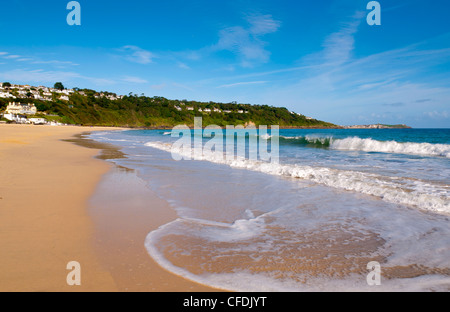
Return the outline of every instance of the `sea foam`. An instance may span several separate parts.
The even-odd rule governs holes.
[[[423,181],[415,179],[391,177],[371,173],[322,167],[317,167],[294,164],[281,164],[250,160],[242,158],[226,159],[223,154],[213,153],[196,153],[201,156],[197,159],[227,165],[231,167],[245,169],[264,173],[279,176],[309,180],[319,184],[331,187],[360,193],[377,197],[388,202],[405,205],[421,209],[438,213],[450,214],[450,197],[449,190],[444,186],[431,184],[427,181]],[[171,143],[153,142],[149,142],[144,145],[188,157],[193,155],[194,149],[173,149]]]
[[[417,143],[413,142],[407,142],[403,143],[394,141],[381,141],[370,139],[371,138],[364,139],[356,137],[349,138],[332,140],[330,144],[330,149],[343,150],[353,150],[369,152],[397,153],[400,154],[408,154],[424,156],[437,156],[450,158],[450,145],[446,144]]]

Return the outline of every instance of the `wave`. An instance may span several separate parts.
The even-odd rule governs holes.
[[[333,141],[333,137],[308,136],[297,136],[293,137],[285,136],[280,136],[280,139],[281,143],[285,143],[290,144],[288,143],[303,145],[322,148],[326,148],[330,146],[330,145]]]
[[[407,142],[403,143],[394,141],[379,141],[368,138],[367,139],[363,139],[356,137],[352,137],[350,138],[332,140],[330,146],[331,149],[342,150],[352,150],[370,152],[376,152],[405,154],[409,154],[423,156],[437,156],[450,158],[450,145],[446,144],[417,143],[413,142]]]
[[[450,158],[450,144],[444,144],[421,143],[411,142],[381,141],[368,138],[364,139],[357,137],[350,137],[342,139],[334,138],[330,136],[325,137],[315,136],[279,136],[280,142],[282,144],[294,144],[303,145],[309,147],[327,148],[335,150],[346,150],[355,151],[374,152],[400,154],[407,154],[421,156],[434,156]],[[260,138],[268,140],[273,137],[269,135],[264,135]]]
[[[230,167],[251,170],[273,175],[294,178],[309,180],[319,184],[331,187],[360,193],[377,197],[388,202],[414,207],[424,210],[447,214],[450,213],[450,195],[448,189],[444,186],[430,184],[430,182],[415,179],[384,176],[376,174],[348,170],[344,170],[322,167],[303,166],[295,164],[284,164],[270,163],[239,158],[231,159],[226,159],[223,154],[215,153],[194,153],[195,149],[172,148],[172,144],[159,142],[149,142],[144,145],[191,158],[193,154],[197,160],[203,160],[230,166]]]

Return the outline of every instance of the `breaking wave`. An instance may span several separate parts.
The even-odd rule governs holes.
[[[405,154],[424,156],[434,156],[450,158],[450,144],[444,144],[420,143],[412,142],[380,141],[369,138],[350,137],[342,139],[334,138],[330,136],[325,137],[313,136],[279,136],[280,144],[295,144],[320,148],[327,148],[335,150],[348,150],[353,151],[376,152],[384,153]],[[271,135],[260,136],[264,139],[272,139]]]
[[[331,149],[342,150],[353,150],[369,152],[397,153],[400,154],[408,154],[424,156],[437,156],[450,158],[450,145],[446,144],[417,143],[413,142],[407,142],[403,143],[394,141],[379,141],[368,138],[369,139],[364,139],[356,137],[352,137],[350,138],[332,140],[330,147]]]
[[[223,154],[213,153],[204,154],[198,153],[194,153],[194,149],[172,149],[172,144],[159,142],[149,142],[144,145],[180,155],[189,158],[196,154],[196,160],[202,160],[227,165],[231,167],[245,169],[273,175],[308,180],[323,185],[331,187],[360,193],[377,197],[388,202],[405,205],[418,208],[424,210],[447,214],[450,213],[450,191],[446,186],[435,184],[430,184],[430,182],[411,178],[401,178],[385,176],[371,173],[322,167],[316,167],[293,164],[285,164],[271,163],[238,158],[232,159],[226,159]]]

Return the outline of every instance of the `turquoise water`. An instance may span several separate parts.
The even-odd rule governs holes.
[[[251,135],[247,137],[245,158],[228,159],[220,153],[205,153],[194,160],[174,161],[173,155],[192,156],[198,145],[188,149],[173,149],[172,144],[180,139],[172,137],[170,131],[154,130],[138,130],[96,133],[91,135],[93,139],[120,145],[128,158],[114,161],[123,166],[136,169],[140,178],[163,199],[167,200],[178,215],[178,219],[149,234],[145,243],[150,256],[169,271],[201,283],[230,290],[257,291],[363,290],[450,290],[450,129],[422,129],[306,130],[280,130],[278,137],[262,134],[256,136],[259,143],[270,144],[279,140],[279,162],[275,163],[251,158],[248,148]],[[379,261],[382,269],[382,285],[375,287],[367,285],[367,264],[371,261]],[[203,145],[211,142],[211,138],[202,138]]]

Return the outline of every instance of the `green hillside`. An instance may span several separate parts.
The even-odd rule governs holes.
[[[176,125],[183,124],[193,126],[194,117],[198,116],[203,117],[203,126],[214,124],[220,126],[254,123],[256,126],[263,125],[278,125],[282,127],[303,127],[320,128],[337,127],[333,124],[309,118],[299,114],[289,112],[286,108],[274,107],[266,105],[257,105],[229,103],[202,102],[182,100],[171,100],[161,97],[149,97],[130,94],[128,96],[118,97],[112,93],[105,92],[99,93],[93,90],[85,89],[76,89],[69,97],[69,101],[61,100],[59,94],[53,93],[51,101],[22,98],[13,101],[24,103],[34,103],[39,111],[38,116],[64,123],[88,126],[115,126],[153,128],[171,128]],[[0,110],[5,108],[10,99],[0,99]]]

